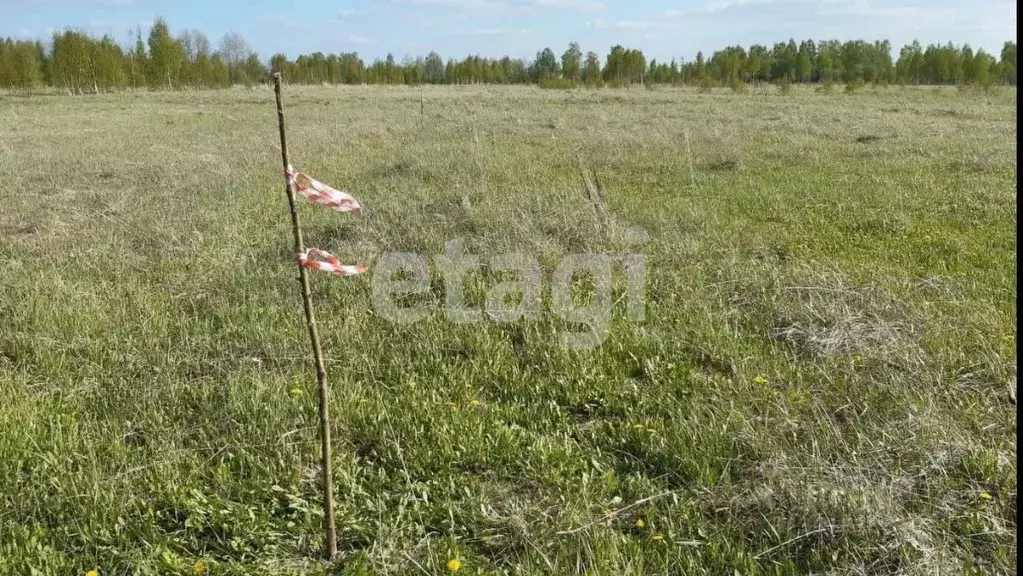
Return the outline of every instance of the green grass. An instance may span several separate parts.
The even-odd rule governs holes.
[[[646,323],[629,323],[621,302],[603,346],[591,351],[564,351],[557,343],[564,324],[549,313],[531,323],[459,325],[440,313],[412,326],[394,325],[373,312],[369,276],[343,279],[317,274],[311,278],[330,375],[341,560],[322,563],[315,392],[282,185],[272,92],[266,89],[76,97],[0,95],[0,439],[0,566],[9,574],[189,574],[201,559],[213,574],[442,574],[456,556],[465,574],[1015,574],[1016,90],[888,89],[826,94],[796,87],[788,96],[767,85],[743,94],[687,90],[563,91],[522,88],[426,88],[424,116],[418,90],[382,88],[286,88],[291,158],[300,169],[353,192],[366,206],[365,217],[343,216],[303,203],[307,243],[369,265],[397,249],[435,255],[456,238],[480,256],[516,251],[538,256],[548,274],[567,253],[627,251],[624,229],[636,225],[649,232]],[[579,162],[599,180],[608,217],[595,219]],[[648,501],[575,533],[561,535],[653,495]],[[486,275],[473,278],[470,294],[486,290]],[[443,282],[435,280],[431,298],[443,302]]]

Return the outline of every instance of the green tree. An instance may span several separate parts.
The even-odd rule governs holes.
[[[843,78],[847,83],[856,80],[863,80],[864,72],[864,54],[862,41],[848,41],[841,45],[840,56],[841,67]]]
[[[603,70],[604,80],[615,85],[623,85],[631,83],[642,82],[647,69],[645,57],[640,50],[628,49],[620,45],[615,45],[609,53]]]
[[[149,84],[154,87],[163,85],[173,89],[173,81],[177,77],[185,59],[183,50],[180,44],[171,36],[169,27],[163,18],[157,18],[149,34],[148,41],[150,64]]]
[[[901,83],[910,83],[914,84],[920,82],[923,58],[922,49],[918,41],[914,40],[911,44],[904,46],[900,49],[900,54],[895,66],[895,71],[896,79]]]
[[[549,79],[558,78],[560,75],[560,66],[554,52],[548,47],[538,52],[532,68],[532,76],[534,82],[542,82]]]
[[[92,43],[92,58],[94,75],[93,80],[94,89],[113,90],[123,88],[127,83],[128,78],[124,67],[125,59],[123,52],[111,36],[105,35],[99,43]]]
[[[422,56],[413,60],[410,57],[403,60],[402,70],[405,84],[410,85],[418,85],[424,83],[425,66],[425,62]]]
[[[227,32],[221,40],[219,50],[222,58],[228,69],[231,84],[241,83],[245,83],[249,81],[248,74],[245,66],[246,60],[251,52],[248,43],[240,34],[232,32]],[[322,82],[322,77],[318,80]]]
[[[184,84],[198,87],[207,85],[209,81],[209,65],[210,43],[204,33],[196,29],[183,31],[176,40],[181,46],[185,59],[179,75],[180,82]]]
[[[562,73],[564,79],[579,82],[582,76],[582,52],[580,46],[577,42],[571,42],[568,48],[562,56]]]
[[[963,83],[970,84],[976,83],[974,65],[974,54],[972,49],[968,44],[964,44],[958,55],[959,62],[958,66],[961,71],[961,79]]]
[[[386,82],[389,84],[402,84],[404,81],[401,69],[397,64],[394,57],[391,53],[388,53],[385,59]]]
[[[788,43],[776,43],[773,47],[771,53],[772,66],[770,74],[771,78],[777,78],[786,77],[790,80],[794,78],[798,50],[794,40],[790,39]]]
[[[698,51],[696,57],[694,67],[694,77],[698,82],[708,75],[707,74],[705,60],[704,56],[702,51]]]
[[[700,51],[692,62],[647,60],[641,51],[615,44],[603,64],[595,52],[583,54],[577,42],[572,42],[559,59],[549,47],[539,51],[531,63],[506,57],[490,59],[476,55],[445,61],[434,51],[426,57],[405,57],[399,64],[391,53],[367,67],[357,53],[327,54],[320,52],[299,55],[294,62],[278,53],[265,65],[239,34],[226,33],[216,53],[211,50],[209,39],[198,29],[184,30],[173,39],[166,21],[158,17],[144,43],[141,29],[133,29],[134,45],[122,49],[109,37],[95,38],[78,31],[66,30],[53,34],[51,48],[45,49],[41,41],[17,41],[0,38],[0,87],[54,86],[72,94],[144,86],[173,88],[177,86],[216,87],[261,81],[270,69],[283,73],[290,83],[380,83],[393,84],[446,83],[525,83],[559,79],[595,86],[605,81],[620,87],[639,82],[654,84],[696,82],[702,86],[733,85],[764,81],[832,82],[843,80],[851,84],[862,82],[939,83],[1016,84],[1016,42],[1005,42],[996,60],[991,54],[950,43],[922,46],[918,41],[902,46],[894,63],[889,41],[835,40],[775,43],[771,49],[761,44],[728,46],[715,52],[708,61]]]
[[[243,63],[242,68],[245,84],[250,85],[261,82],[266,82],[268,74],[267,68],[260,60],[257,53],[250,52],[248,56]]]
[[[270,60],[270,70],[274,73],[280,73],[287,78],[288,69],[290,63],[286,55],[282,53],[277,53],[272,56]]]
[[[749,69],[747,65],[749,60],[745,51],[741,46],[729,46],[722,50],[715,52],[711,58],[710,65],[717,79],[739,82],[746,80]]]
[[[751,82],[762,81],[769,81],[771,77],[771,73],[772,65],[771,56],[766,47],[761,45],[753,45],[746,56],[745,71],[746,80]]]
[[[443,83],[445,80],[445,65],[439,54],[435,52],[430,52],[426,58],[423,67],[423,82],[433,84]]]
[[[230,73],[228,68],[219,52],[211,55],[209,59],[209,65],[208,86],[215,88],[224,88],[230,86]]]
[[[26,41],[14,41],[10,39],[0,39],[0,87],[27,89],[35,87],[44,81],[42,55],[35,42]]]
[[[820,79],[824,82],[832,82],[840,80],[841,74],[841,43],[836,40],[822,42],[818,48],[818,66]]]
[[[803,82],[808,82],[811,78],[813,61],[815,54],[815,47],[812,40],[806,40],[800,44],[795,66],[795,76],[798,81]]]
[[[1015,85],[1017,81],[1016,74],[1016,42],[1005,42],[1000,54],[999,67],[999,72],[1003,83]]]
[[[201,31],[193,30],[193,37],[195,60],[192,65],[194,71],[193,75],[196,85],[204,87],[213,85],[213,79],[211,59],[212,52],[211,43],[208,38]]]
[[[94,77],[92,54],[92,47],[93,41],[83,33],[67,30],[63,32],[54,32],[52,50],[54,84],[62,88],[69,94],[82,93],[88,88],[93,86],[91,81]]]
[[[969,70],[968,75],[971,82],[987,88],[992,82],[991,72],[996,62],[994,58],[981,49],[976,52],[968,66]]]
[[[583,83],[591,87],[599,85],[601,81],[601,66],[599,56],[596,52],[591,51],[587,53],[581,76]]]
[[[340,82],[351,85],[364,83],[366,70],[364,63],[357,53],[353,52],[351,53],[345,53],[341,54],[338,61],[340,70]]]
[[[126,56],[127,62],[126,66],[127,82],[133,89],[146,85],[147,71],[149,64],[145,44],[142,39],[141,28],[135,28],[135,42],[133,47]]]

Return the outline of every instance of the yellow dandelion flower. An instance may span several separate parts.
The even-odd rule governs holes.
[[[94,570],[87,571],[84,576],[99,576],[99,571],[94,569]]]
[[[480,406],[481,404],[481,402],[479,400],[475,399],[473,399],[470,404],[475,407]]]
[[[993,496],[988,492],[984,491],[979,494],[979,498],[983,500],[992,500]]]
[[[193,569],[194,573],[199,575],[207,573],[207,566],[205,562],[200,560],[195,563]]]
[[[288,391],[288,395],[292,398],[296,398],[301,396],[304,395],[304,390],[296,387],[297,388],[292,388]]]
[[[764,376],[760,375],[756,375],[752,380],[752,382],[756,384],[761,385],[769,383],[769,379]]]
[[[643,519],[642,520],[641,518],[636,520],[635,525],[637,528],[642,529],[645,527],[645,523]]]
[[[448,561],[447,566],[448,571],[452,572],[456,572],[460,570],[461,566],[461,561],[456,558]]]
[[[659,542],[663,541],[663,535],[661,534],[656,534],[652,536],[652,541],[657,542]]]

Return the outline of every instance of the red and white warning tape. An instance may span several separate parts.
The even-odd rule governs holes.
[[[298,255],[299,262],[306,268],[318,270],[334,274],[340,276],[351,276],[362,273],[368,270],[368,267],[364,265],[349,265],[341,264],[338,258],[325,251],[315,248],[308,248],[305,253]],[[317,261],[313,258],[321,258]]]
[[[344,191],[338,190],[315,179],[304,173],[297,171],[289,164],[286,175],[298,193],[311,201],[340,212],[351,212],[356,214],[360,213],[361,207],[358,201],[352,196]]]
[[[349,194],[322,183],[306,174],[296,171],[293,166],[289,165],[286,172],[286,177],[296,192],[311,201],[339,212],[350,212],[356,214],[360,213],[361,207],[357,200]],[[327,252],[316,248],[310,248],[298,256],[299,263],[305,268],[323,271],[340,276],[351,276],[365,272],[369,267],[362,265],[349,265],[341,264],[338,258]]]

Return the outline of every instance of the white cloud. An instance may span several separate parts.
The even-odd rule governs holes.
[[[658,22],[635,20],[628,20],[606,21],[599,18],[592,21],[589,25],[595,28],[603,30],[643,30],[663,26],[663,23]]]
[[[917,20],[929,18],[953,18],[956,14],[955,10],[944,8],[935,8],[912,6],[895,6],[875,7],[867,0],[855,0],[848,3],[832,3],[824,8],[816,11],[817,16],[833,16],[866,17],[893,19]]]
[[[503,2],[493,2],[489,0],[391,0],[391,3],[399,5],[404,4],[410,5],[433,6],[445,6],[465,9],[499,7],[503,6]]]
[[[696,6],[690,9],[684,10],[671,9],[665,10],[662,14],[667,17],[674,18],[685,16],[708,15],[720,14],[733,9],[756,5],[795,4],[801,3],[830,4],[840,0],[823,0],[815,2],[814,0],[716,0],[716,1]]]
[[[75,6],[98,7],[126,7],[136,5],[136,0],[2,0],[0,5],[26,8],[33,5],[52,5]]]
[[[513,12],[533,14],[546,10],[557,10],[587,12],[597,12],[606,10],[606,6],[603,2],[592,0],[390,0],[392,4],[402,5],[442,6],[466,10],[479,10],[495,12]]]
[[[368,14],[371,12],[368,8],[353,8],[349,9],[342,9],[339,13],[339,18],[343,19],[355,16],[360,16]]]
[[[602,2],[593,2],[586,0],[527,0],[526,4],[533,7],[539,8],[568,10],[585,11],[602,11],[606,10],[606,5]]]
[[[526,28],[509,29],[497,28],[480,28],[478,29],[464,30],[459,32],[460,34],[471,35],[496,36],[497,35],[521,35],[530,33],[532,29]]]
[[[314,23],[308,20],[285,14],[267,14],[261,18],[263,21],[280,27],[292,29],[305,29],[311,27]]]

